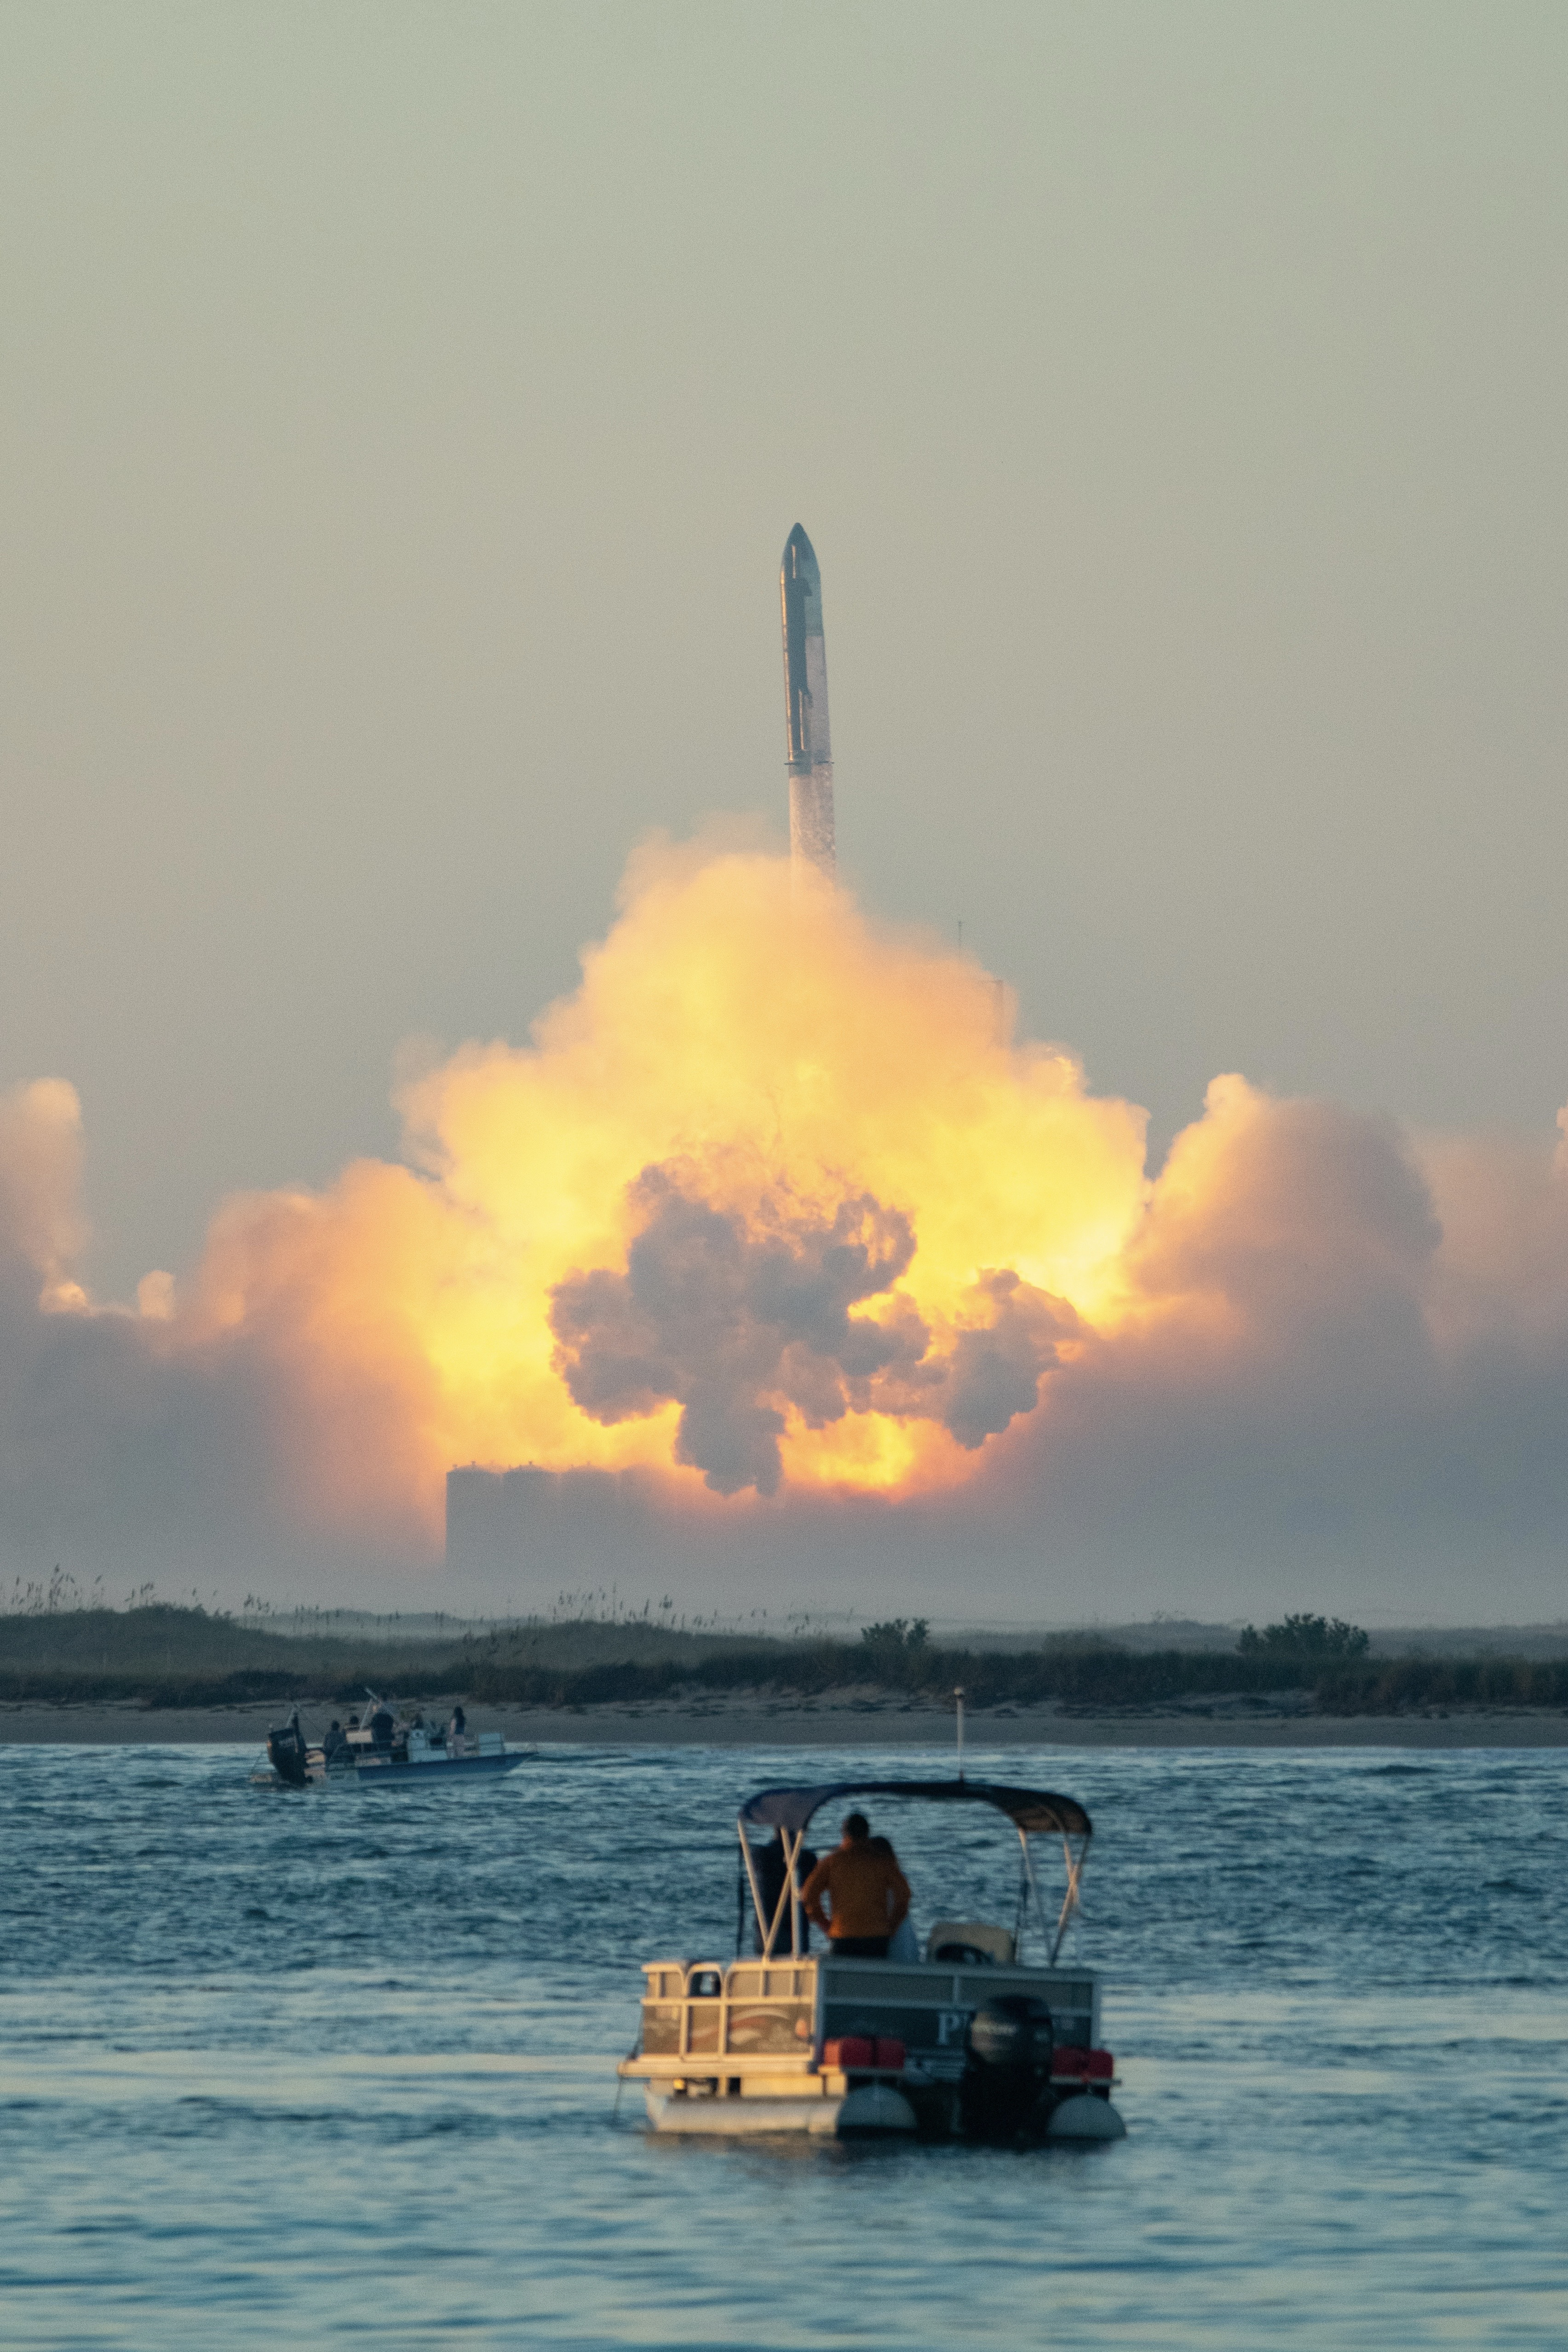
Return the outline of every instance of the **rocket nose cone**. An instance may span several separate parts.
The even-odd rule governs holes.
[[[793,528],[786,541],[782,562],[782,570],[787,575],[805,574],[810,576],[817,573],[817,564],[812,544],[803,526],[797,523]]]

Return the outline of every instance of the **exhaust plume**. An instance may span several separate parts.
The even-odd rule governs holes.
[[[1421,1138],[1326,1103],[1279,1101],[1226,1076],[1150,1181],[1142,1110],[1090,1093],[1069,1051],[1013,1037],[994,982],[971,958],[867,919],[847,895],[774,857],[655,845],[632,861],[616,922],[523,1045],[470,1045],[401,1088],[405,1162],[354,1161],[326,1192],[264,1192],[225,1202],[189,1278],[145,1277],[134,1309],[92,1307],[79,1283],[80,1111],[69,1086],[46,1079],[0,1100],[0,1540],[30,1573],[41,1548],[89,1570],[106,1556],[345,1563],[438,1555],[447,1470],[457,1464],[637,1470],[677,1511],[894,1517],[909,1577],[921,1559],[994,1557],[993,1592],[1087,1605],[1081,1577],[1131,1579],[1127,1606],[1169,1598],[1163,1577],[1249,1578],[1244,1605],[1268,1605],[1258,1561],[1354,1577],[1405,1559],[1450,1576],[1482,1546],[1544,1575],[1568,1502],[1568,1172],[1547,1141]]]
[[[721,1494],[803,1486],[910,1492],[964,1479],[985,1434],[1031,1407],[1060,1338],[1116,1287],[1120,1252],[1143,1204],[1142,1113],[1090,1097],[1069,1054],[998,1037],[994,983],[973,962],[871,925],[845,896],[773,858],[653,849],[636,860],[618,924],[585,958],[581,989],[543,1015],[528,1047],[469,1046],[402,1092],[410,1166],[356,1163],[325,1197],[271,1195],[228,1204],[174,1323],[174,1343],[220,1349],[242,1339],[289,1360],[320,1433],[312,1491],[357,1509],[368,1480],[437,1524],[446,1470],[454,1461],[646,1468]],[[362,1413],[341,1448],[330,1435],[344,1397],[380,1397],[385,1433],[373,1444]]]

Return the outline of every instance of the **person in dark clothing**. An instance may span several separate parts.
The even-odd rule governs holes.
[[[765,1917],[771,1926],[786,1882],[787,1869],[783,1832],[777,1830],[772,1842],[753,1858]],[[810,1849],[801,1848],[796,1865],[797,1883],[803,1884],[816,1865],[816,1856]],[[774,1950],[791,1950],[789,1916],[787,1906],[774,1942]],[[754,1949],[759,1955],[763,1951],[764,1935],[760,1924],[753,1930]],[[809,1949],[810,1927],[802,1912],[802,1951]]]
[[[390,1748],[395,1722],[392,1711],[384,1705],[379,1705],[371,1717],[369,1726],[375,1748]]]
[[[349,1752],[349,1742],[338,1719],[333,1718],[323,1741],[324,1759],[329,1765]]]

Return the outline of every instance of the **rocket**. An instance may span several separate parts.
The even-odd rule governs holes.
[[[786,709],[792,860],[797,871],[809,865],[832,883],[837,878],[833,780],[819,566],[806,532],[797,522],[788,537],[780,571]]]

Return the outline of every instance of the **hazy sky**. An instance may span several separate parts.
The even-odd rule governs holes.
[[[387,1087],[400,1039],[521,1035],[607,920],[623,857],[647,828],[785,806],[775,567],[797,518],[822,558],[844,869],[875,909],[952,929],[1019,988],[1026,1025],[1081,1050],[1096,1085],[1147,1103],[1167,1138],[1218,1069],[1435,1124],[1550,1127],[1568,1090],[1564,385],[1568,21],[1560,6],[844,5],[16,5],[0,9],[4,856],[0,857],[0,1085],[56,1074],[81,1089],[100,1286],[193,1260],[208,1209],[229,1188],[325,1180],[349,1154],[393,1148]]]

